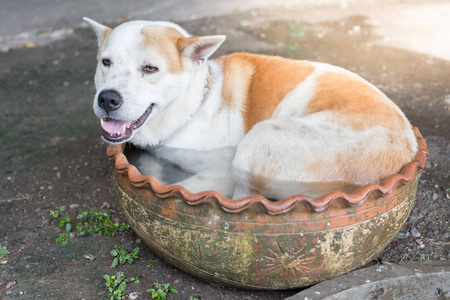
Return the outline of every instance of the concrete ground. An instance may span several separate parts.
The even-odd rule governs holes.
[[[314,300],[318,299],[335,300],[362,299],[395,299],[399,300],[416,299],[450,299],[450,264],[442,261],[422,261],[420,262],[411,262],[400,264],[393,264],[377,265],[357,270],[320,283],[293,296],[285,300]]]
[[[126,275],[143,274],[140,284],[128,285],[127,293],[135,292],[139,299],[150,299],[151,295],[145,292],[156,282],[172,284],[179,292],[167,299],[282,299],[295,295],[300,291],[242,291],[208,284],[179,271],[159,259],[129,230],[110,238],[91,234],[82,237],[71,233],[68,245],[57,245],[52,234],[58,235],[64,232],[49,212],[66,204],[66,213],[73,220],[86,203],[96,210],[110,209],[114,220],[123,221],[115,200],[111,180],[112,164],[106,158],[104,145],[99,139],[100,127],[92,112],[93,82],[96,47],[95,35],[81,22],[83,15],[112,26],[133,19],[169,20],[177,22],[195,35],[226,34],[228,39],[216,55],[239,51],[255,52],[331,63],[355,71],[379,87],[396,102],[427,140],[430,157],[420,180],[415,208],[400,233],[372,264],[395,263],[428,260],[443,264],[448,263],[450,252],[450,74],[450,2],[442,0],[378,0],[323,0],[283,1],[282,6],[275,0],[184,1],[178,0],[156,1],[90,1],[86,0],[70,1],[47,0],[31,1],[2,0],[0,4],[0,211],[0,245],[11,253],[0,252],[0,299],[104,299],[107,295],[103,275],[117,272],[109,268],[112,259],[109,253],[117,244],[130,249],[140,247],[139,258],[131,265],[121,266]]]

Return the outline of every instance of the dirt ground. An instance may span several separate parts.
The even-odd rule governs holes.
[[[68,215],[74,219],[86,203],[95,210],[110,208],[114,220],[124,221],[116,202],[111,180],[112,164],[105,156],[105,145],[100,139],[100,125],[92,111],[93,79],[95,66],[96,42],[92,31],[80,28],[68,39],[42,47],[17,49],[0,54],[0,162],[0,244],[12,252],[5,258],[0,258],[0,299],[105,299],[107,295],[103,275],[116,273],[116,269],[110,269],[112,258],[109,253],[117,245],[124,246],[129,250],[140,246],[139,256],[132,265],[119,266],[126,276],[134,276],[133,270],[144,275],[139,284],[129,284],[127,293],[136,292],[140,299],[151,299],[151,295],[145,290],[153,287],[153,282],[170,283],[178,291],[178,295],[170,295],[167,299],[187,299],[191,296],[202,300],[217,299],[281,299],[296,294],[297,290],[279,291],[243,291],[209,284],[192,277],[159,260],[151,268],[147,259],[158,259],[139,239],[132,231],[124,231],[113,237],[90,234],[83,236],[72,235],[66,245],[57,245],[51,235],[64,232],[50,216],[50,211],[66,205]],[[427,140],[430,156],[420,179],[416,202],[410,217],[397,237],[372,263],[395,263],[413,260],[449,260],[450,249],[450,62],[423,54],[378,45],[376,41],[382,37],[374,33],[374,27],[362,15],[354,15],[334,21],[312,23],[300,22],[293,16],[290,22],[285,16],[292,12],[273,9],[239,13],[225,16],[185,22],[180,24],[194,34],[226,34],[228,38],[219,55],[241,50],[331,63],[356,72],[379,87],[403,109],[410,121],[419,128]],[[93,256],[93,260],[84,258],[87,253]]]

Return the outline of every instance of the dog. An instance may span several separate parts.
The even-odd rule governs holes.
[[[94,30],[98,41],[98,63],[95,76],[96,95],[94,101],[94,112],[100,118],[103,130],[103,139],[112,144],[128,142],[151,151],[160,157],[194,169],[191,161],[180,154],[180,150],[213,152],[217,149],[228,149],[223,157],[215,155],[213,161],[223,159],[227,162],[221,170],[232,178],[235,183],[232,192],[226,187],[232,198],[237,199],[254,193],[276,199],[301,194],[316,197],[335,190],[350,192],[363,185],[380,182],[389,175],[399,172],[404,165],[413,160],[418,146],[411,126],[404,114],[389,98],[373,85],[354,73],[329,64],[245,53],[236,53],[214,59],[209,58],[225,40],[225,35],[193,36],[179,26],[171,22],[129,21],[113,29],[85,17],[85,22]],[[207,178],[214,179],[216,175],[207,174]]]

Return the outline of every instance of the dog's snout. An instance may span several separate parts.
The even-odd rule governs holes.
[[[123,102],[121,95],[116,91],[114,90],[104,90],[99,94],[98,99],[98,106],[105,110],[107,113],[111,112],[120,108]]]

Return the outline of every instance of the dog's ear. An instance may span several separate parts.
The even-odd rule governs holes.
[[[94,31],[97,37],[98,43],[98,47],[100,48],[104,41],[106,37],[111,31],[112,29],[97,22],[93,20],[86,17],[83,18],[83,19]]]
[[[215,36],[197,36],[186,38],[182,38],[178,40],[178,49],[182,57],[189,58],[194,64],[201,67],[208,57],[211,56],[224,41],[226,37],[223,35],[217,35]]]

